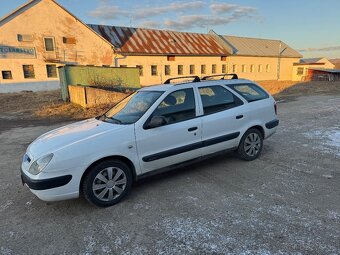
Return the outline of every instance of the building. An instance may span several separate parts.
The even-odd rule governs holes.
[[[179,76],[197,75],[199,76],[227,72],[224,66],[226,64],[227,52],[223,45],[219,44],[213,36],[208,34],[203,34],[171,31],[137,28],[96,25],[88,25],[95,31],[114,45],[117,51],[122,57],[116,61],[116,66],[127,67],[140,67],[140,80],[142,85],[158,84],[164,82],[166,79]]]
[[[136,28],[98,25],[88,25],[95,31],[114,45],[117,51],[124,56],[116,64],[120,66],[124,66],[133,67],[137,66],[141,68],[141,84],[146,85],[160,83],[175,76],[185,75],[196,75],[201,76],[219,73],[237,73],[240,77],[255,80],[292,80],[293,63],[297,62],[303,56],[283,42],[278,40],[273,40],[239,37],[220,35],[211,30],[208,34],[203,34]]]
[[[77,18],[53,0],[32,0],[16,9],[11,13],[0,20],[0,92],[8,92],[26,90],[40,90],[55,89],[59,87],[59,82],[57,70],[58,66],[66,64],[95,65],[113,65],[113,61],[114,49],[112,45]]]
[[[0,92],[6,92],[26,90],[41,90],[58,88],[59,83],[58,78],[57,67],[66,64],[125,67],[140,67],[140,84],[145,85],[161,83],[170,78],[180,76],[195,75],[202,76],[223,73],[237,73],[239,77],[255,80],[291,80],[293,72],[293,63],[297,63],[302,56],[282,41],[219,35],[212,31],[206,34],[138,28],[97,25],[87,25],[80,20],[54,0],[31,0],[0,20]]]
[[[211,31],[210,34],[215,34],[215,37],[218,37],[221,43],[225,45],[229,53],[227,60],[228,72],[238,73],[239,77],[254,80],[292,80],[293,63],[298,62],[302,55],[280,40],[275,40],[254,38],[240,37],[224,35],[218,35]]]
[[[301,81],[310,80],[311,76],[311,74],[308,70],[315,69],[334,69],[335,65],[326,58],[305,58],[307,59],[302,59],[298,62],[293,64],[293,71],[292,80],[295,81]]]

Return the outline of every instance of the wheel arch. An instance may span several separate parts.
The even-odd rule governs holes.
[[[263,139],[265,139],[265,132],[264,128],[260,125],[253,125],[255,126],[251,126],[251,127],[247,129],[245,133],[249,130],[251,129],[255,129],[259,130],[261,134]]]
[[[136,169],[132,161],[126,157],[117,155],[113,155],[111,156],[107,156],[97,160],[87,167],[83,174],[82,175],[80,182],[79,189],[80,194],[82,194],[82,188],[83,181],[88,172],[92,169],[91,168],[100,163],[109,160],[118,160],[128,165],[131,170],[131,173],[133,177],[133,181],[136,181],[137,177]]]

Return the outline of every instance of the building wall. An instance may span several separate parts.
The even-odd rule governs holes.
[[[237,73],[240,78],[243,78],[257,81],[266,80],[277,80],[279,77],[279,80],[292,80],[292,70],[294,62],[298,61],[298,58],[280,58],[280,72],[278,76],[278,58],[272,57],[258,57],[236,56],[229,56],[228,59],[228,72],[233,74],[233,72]],[[236,71],[235,68],[235,64],[236,66]],[[253,65],[253,69],[251,68]]]
[[[141,85],[145,86],[149,85],[162,83],[167,79],[174,77],[192,75],[196,75],[200,77],[214,74],[212,71],[212,65],[216,64],[216,74],[222,74],[222,65],[226,65],[226,73],[237,73],[240,78],[255,80],[277,80],[278,76],[278,58],[266,57],[255,57],[233,56],[226,57],[226,60],[222,61],[220,56],[175,56],[175,61],[168,61],[167,56],[127,56],[123,59],[119,59],[118,65],[121,66],[134,67],[138,65],[143,66],[143,73],[140,77]],[[280,71],[280,80],[291,80],[292,78],[293,63],[298,61],[298,58],[281,58]],[[151,75],[151,65],[157,66],[157,75]],[[165,75],[165,66],[170,65],[170,75]],[[183,65],[183,74],[178,74],[178,65]],[[195,74],[190,74],[190,65],[195,65]],[[206,65],[206,74],[201,73],[201,65]],[[251,65],[255,66],[253,72],[251,72]],[[262,65],[262,71],[258,70],[260,65]],[[236,70],[234,70],[234,65],[236,65]],[[244,65],[246,69],[242,69]]]
[[[118,64],[120,66],[135,67],[138,65],[143,66],[143,73],[140,77],[140,82],[142,86],[145,86],[155,84],[161,84],[166,80],[170,78],[181,76],[195,75],[199,76],[210,75],[212,74],[212,65],[216,63],[216,74],[222,73],[222,64],[226,64],[226,61],[221,61],[221,56],[175,56],[175,61],[168,61],[167,56],[127,56],[123,59],[119,59]],[[151,66],[153,65],[157,66],[157,75],[151,75]],[[165,68],[166,64],[170,66],[170,75],[165,75]],[[183,65],[183,74],[178,74],[178,65]],[[190,65],[195,65],[195,70],[194,74],[190,74]],[[201,73],[201,65],[206,65],[206,73],[204,74]]]
[[[24,82],[28,84],[36,84],[37,82],[58,81],[58,77],[52,78],[47,78],[46,64],[59,66],[65,63],[69,63],[85,65],[113,65],[113,49],[108,43],[96,35],[80,22],[64,10],[51,1],[47,0],[38,1],[34,6],[17,15],[6,23],[0,23],[0,46],[7,47],[7,46],[21,48],[29,47],[35,49],[36,56],[23,56],[22,54],[0,55],[0,84],[16,84]],[[44,37],[50,37],[54,38],[55,52],[45,52]],[[34,65],[35,78],[24,78],[23,65]],[[29,42],[19,42],[17,34],[31,35],[33,40]],[[11,71],[12,75],[12,79],[3,79],[2,71]],[[63,42],[63,37],[71,38],[75,38],[75,44],[67,44]]]
[[[325,58],[321,58],[317,63],[305,64],[301,64],[299,65],[297,64],[293,66],[292,76],[292,80],[295,81],[303,81],[307,80],[308,75],[310,67],[311,68],[315,68],[334,69],[335,67],[335,65]]]

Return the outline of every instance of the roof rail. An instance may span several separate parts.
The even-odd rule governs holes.
[[[229,74],[227,73],[223,74],[221,74],[206,76],[202,77],[201,80],[207,80],[208,78],[221,76],[222,77],[221,80],[224,80],[224,77],[227,76],[232,76],[231,79],[238,79],[238,75],[234,73]]]
[[[163,83],[166,84],[170,84],[172,80],[181,79],[189,78],[193,78],[193,81],[191,82],[200,82],[200,78],[197,76],[183,76],[181,77],[177,77],[168,79]]]

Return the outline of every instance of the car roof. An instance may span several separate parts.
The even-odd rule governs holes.
[[[253,81],[245,79],[228,79],[222,80],[218,79],[220,80],[203,80],[199,82],[184,82],[180,83],[164,84],[153,85],[145,87],[144,87],[138,91],[160,91],[164,92],[170,90],[174,90],[174,88],[179,88],[182,86],[189,87],[193,86],[200,87],[215,85],[230,85],[239,84],[250,83],[254,83]]]

